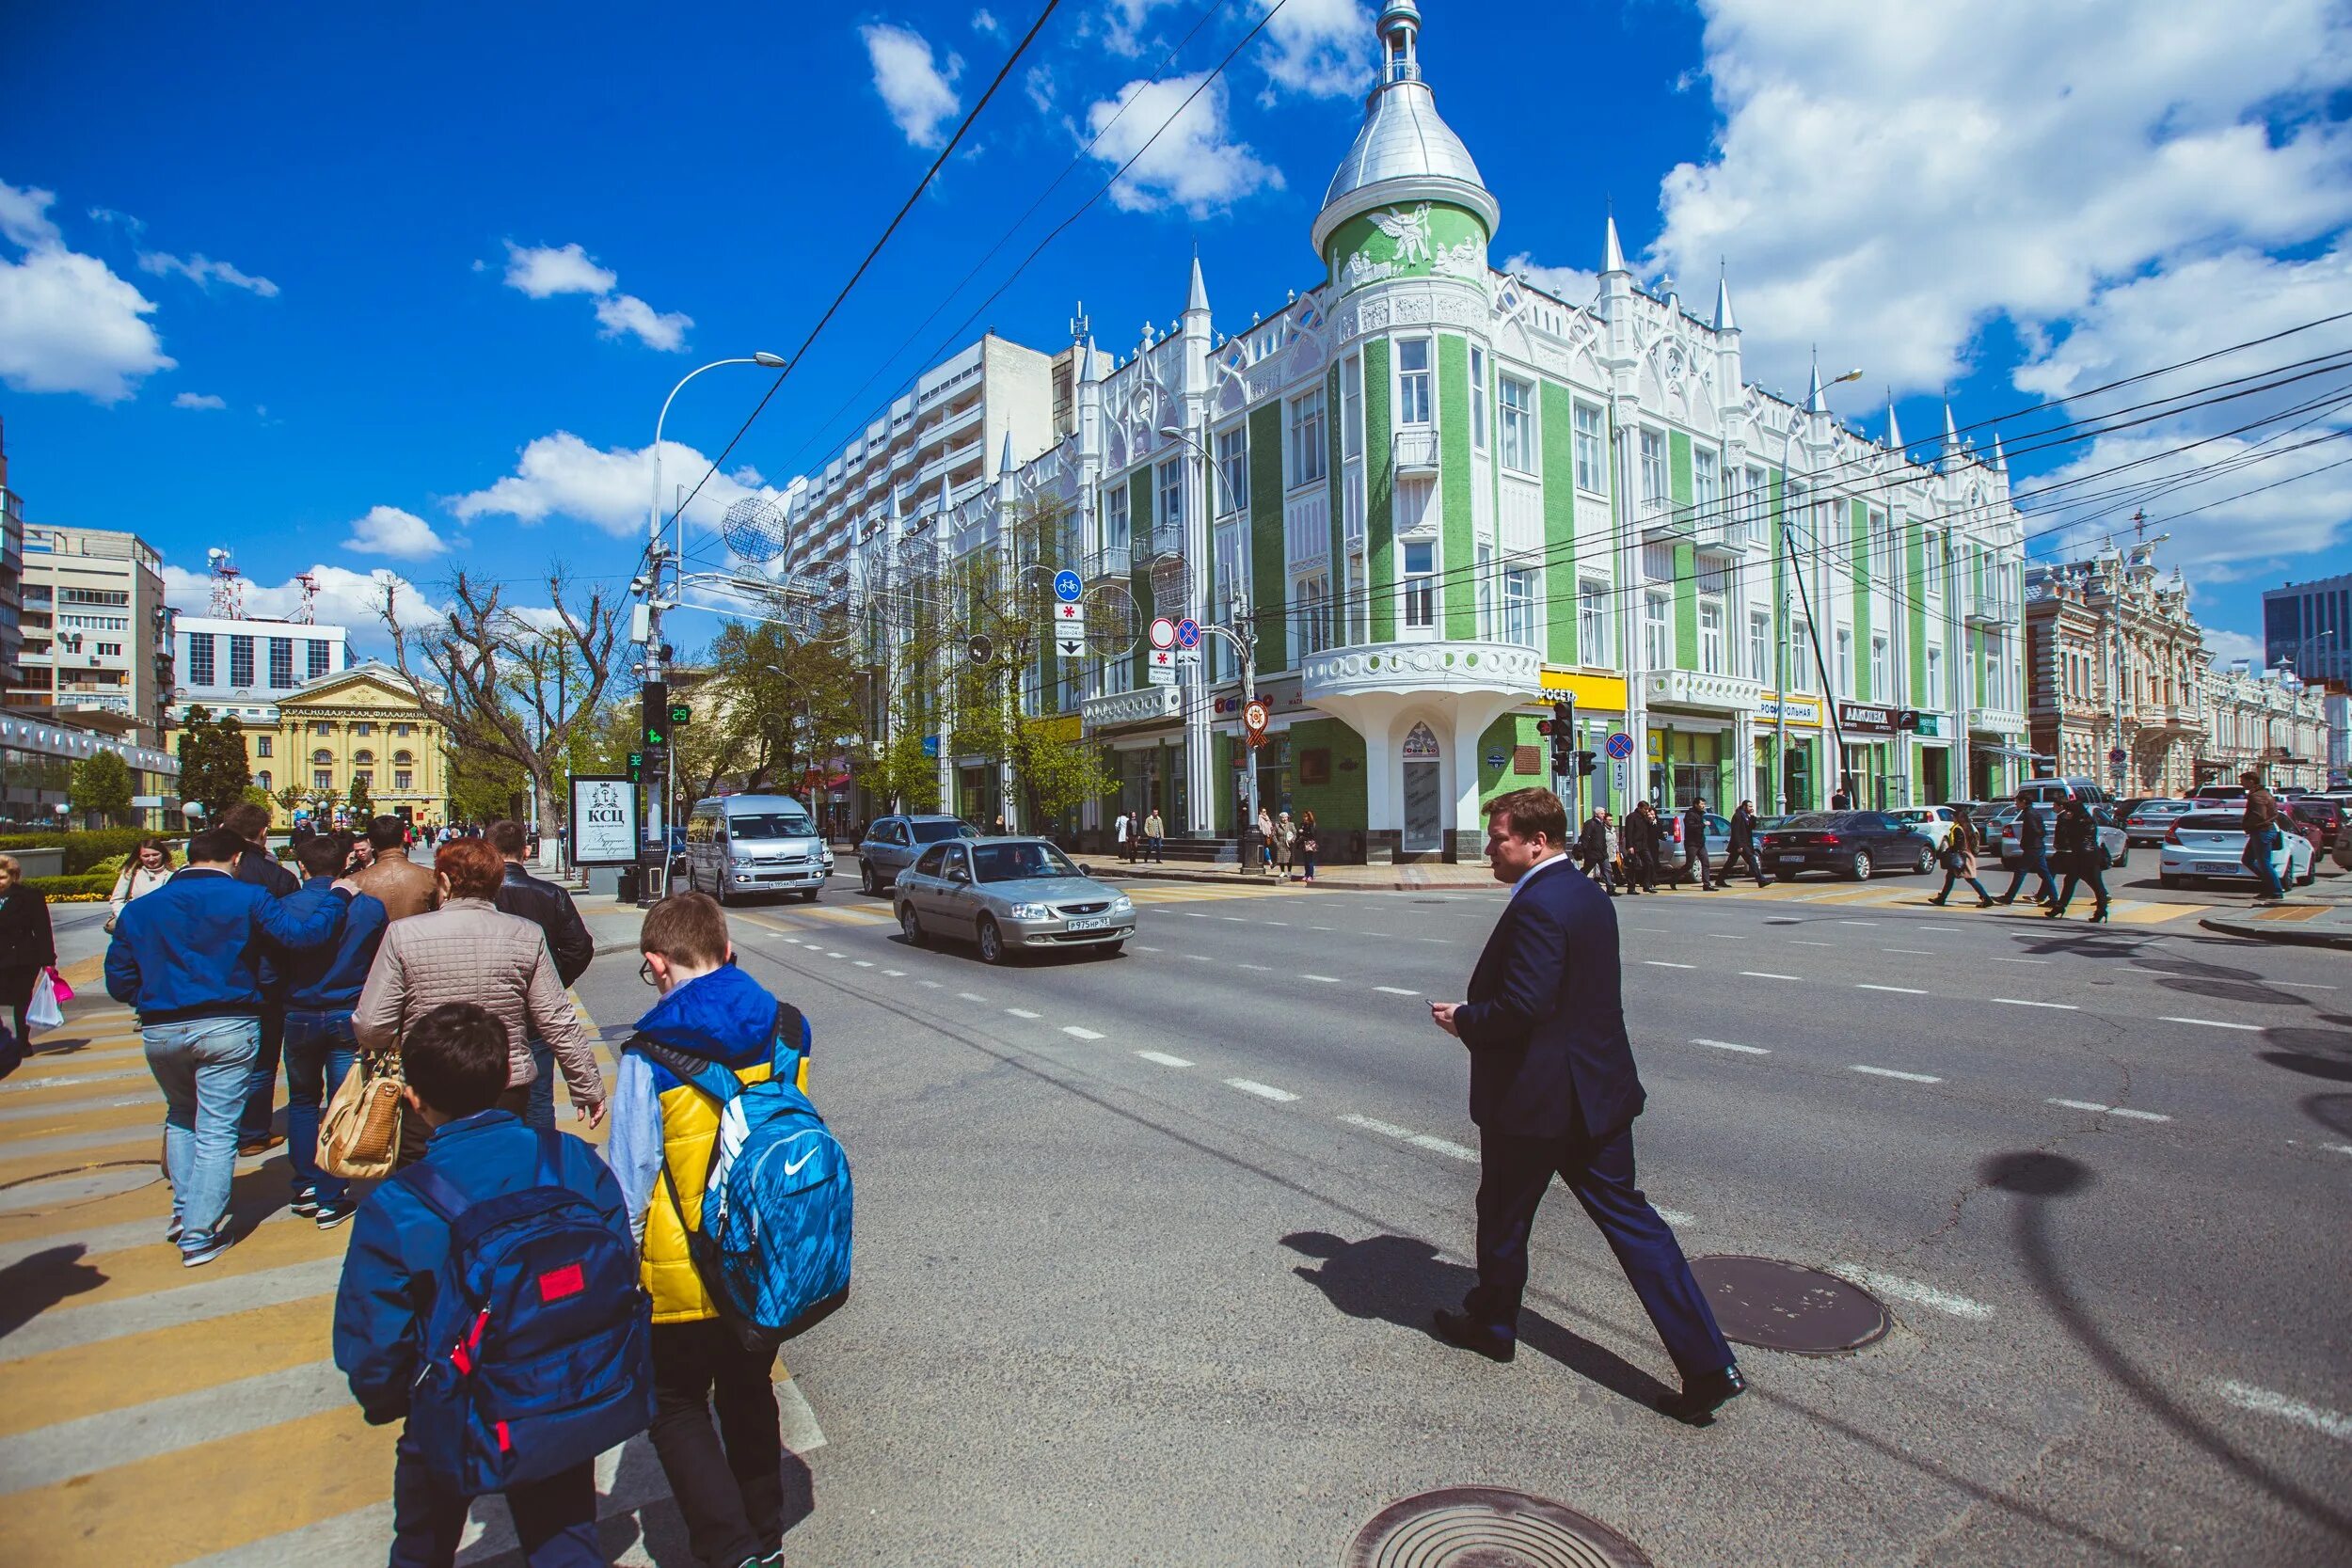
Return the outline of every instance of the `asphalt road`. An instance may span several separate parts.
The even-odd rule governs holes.
[[[733,915],[740,959],[815,1021],[814,1092],[850,1150],[860,1188],[854,1299],[786,1355],[827,1439],[810,1457],[814,1508],[787,1542],[795,1561],[1333,1564],[1361,1525],[1397,1497],[1449,1484],[1515,1486],[1605,1520],[1663,1564],[2352,1561],[2352,969],[2338,954],[2241,943],[2193,928],[2096,927],[1966,911],[1862,910],[1688,892],[1622,902],[1629,1019],[1651,1101],[1636,1130],[1645,1186],[1694,1254],[1754,1254],[1835,1269],[1879,1290],[1898,1320],[1887,1339],[1844,1357],[1742,1352],[1754,1390],[1709,1430],[1685,1430],[1646,1407],[1674,1373],[1600,1240],[1564,1193],[1546,1205],[1518,1362],[1499,1368],[1445,1348],[1423,1326],[1469,1283],[1476,1168],[1462,1048],[1428,1024],[1425,999],[1458,997],[1502,896],[1138,887],[1143,928],[1121,958],[988,969],[967,949],[914,950],[855,888]],[[646,999],[623,962],[600,960],[579,991],[611,1034]]]

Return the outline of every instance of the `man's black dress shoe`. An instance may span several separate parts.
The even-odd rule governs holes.
[[[1505,1337],[1466,1312],[1439,1308],[1435,1312],[1433,1322],[1438,1336],[1448,1343],[1501,1363],[1509,1363],[1515,1358],[1516,1338]]]
[[[1745,1391],[1747,1385],[1735,1364],[1718,1370],[1687,1378],[1681,1392],[1663,1397],[1658,1402],[1658,1408],[1663,1413],[1691,1425],[1710,1424],[1715,1411]]]

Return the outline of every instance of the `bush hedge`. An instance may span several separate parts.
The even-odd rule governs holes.
[[[155,835],[142,829],[124,828],[70,832],[63,834],[20,834],[0,836],[0,852],[64,847],[64,873],[69,877],[82,875],[103,860],[131,854],[140,843]],[[176,862],[183,859],[183,838],[171,839]]]
[[[110,896],[116,879],[113,875],[99,874],[25,879],[24,886],[39,893],[53,902],[78,897],[103,899]]]

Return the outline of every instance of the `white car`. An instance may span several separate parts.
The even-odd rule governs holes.
[[[1940,856],[1947,847],[1954,832],[1957,818],[1956,809],[1950,806],[1889,809],[1883,814],[1891,820],[1930,839]]]
[[[2201,810],[2180,816],[2168,831],[2160,849],[2160,884],[2172,889],[2192,879],[2255,882],[2254,873],[2240,862],[2247,844],[2240,810]],[[2315,879],[2314,852],[2308,837],[2291,831],[2283,832],[2283,846],[2272,853],[2272,863],[2282,887],[2309,886]]]

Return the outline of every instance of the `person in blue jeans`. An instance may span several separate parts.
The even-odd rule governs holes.
[[[422,1361],[421,1307],[450,1248],[450,1227],[406,1181],[397,1177],[379,1185],[360,1205],[339,1286],[333,1326],[333,1355],[371,1425],[405,1421]],[[463,1002],[443,1004],[420,1015],[401,1041],[405,1098],[430,1132],[421,1167],[434,1169],[476,1203],[538,1185],[542,1137],[495,1103],[505,1090],[510,1068],[505,1026],[483,1006]],[[604,1568],[611,1560],[597,1546],[594,1461],[503,1493],[529,1568]],[[436,1481],[415,1435],[405,1428],[396,1448],[390,1568],[449,1568],[468,1518],[469,1500]],[[561,1183],[585,1196],[625,1243],[630,1235],[626,1201],[618,1182],[593,1145],[559,1134]]]
[[[331,884],[329,895],[307,910],[291,910],[263,888],[236,880],[232,871],[246,844],[234,832],[215,828],[194,836],[187,865],[164,886],[125,907],[103,964],[108,993],[139,1014],[148,1063],[166,1097],[164,1164],[174,1194],[168,1234],[189,1268],[210,1262],[232,1244],[226,1225],[247,1077],[260,1051],[263,994],[261,974],[264,941],[299,953],[333,942],[355,887],[345,879]]]
[[[269,958],[286,1004],[283,1057],[288,1091],[288,1145],[294,1187],[293,1212],[313,1218],[320,1229],[332,1229],[352,1216],[346,1182],[320,1168],[316,1154],[322,1105],[351,1069],[358,1051],[351,1018],[389,919],[384,903],[363,892],[351,897],[337,941],[305,952],[273,952]],[[348,857],[348,843],[340,835],[321,833],[306,838],[294,851],[306,877],[299,890],[280,901],[290,911],[306,911],[337,896],[333,885]]]
[[[2020,809],[2019,823],[2021,862],[2006,893],[1995,900],[2004,907],[2014,903],[2029,876],[2039,876],[2041,885],[2034,902],[2045,905],[2056,903],[2058,891],[2048,851],[2048,831],[2033,804],[2028,792],[2021,791],[2016,798]]]

